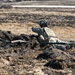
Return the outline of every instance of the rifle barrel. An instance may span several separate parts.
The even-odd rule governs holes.
[[[48,42],[50,43],[47,42],[45,43],[41,43],[44,44],[57,44],[68,45],[75,45],[75,42]]]

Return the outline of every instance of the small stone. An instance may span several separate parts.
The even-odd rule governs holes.
[[[5,67],[5,66],[1,61],[0,64],[0,68]]]
[[[1,58],[1,60],[5,65],[9,65],[9,61],[3,58]]]
[[[44,74],[40,67],[34,67],[33,72],[34,70],[34,75],[44,75]]]
[[[13,61],[13,58],[12,57],[8,57],[9,61]]]

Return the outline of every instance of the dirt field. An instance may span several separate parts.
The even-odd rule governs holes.
[[[75,0],[29,0],[31,1],[26,0],[28,1],[15,2],[10,2],[8,3],[6,2],[2,4],[7,4],[5,3],[10,4],[15,4],[20,5],[18,4],[23,5],[75,5]]]
[[[49,45],[41,46],[40,45],[37,38],[39,38],[31,35],[34,34],[31,29],[33,27],[39,27],[39,25],[38,25],[40,20],[44,19],[48,21],[48,26],[52,29],[53,29],[57,36],[59,38],[63,40],[74,40],[75,42],[75,9],[48,9],[42,8],[34,9],[36,8],[30,9],[31,8],[27,9],[28,8],[24,9],[6,9],[2,8],[4,9],[0,9],[0,75],[75,75],[75,46],[72,47],[66,46],[66,50],[64,47],[64,50],[60,49],[53,45]],[[30,41],[27,43],[18,43],[20,42],[14,43],[10,43],[10,41],[15,40],[19,40],[17,39],[22,39],[26,41]]]
[[[47,9],[49,10],[45,9],[37,9],[39,10],[35,9],[10,9],[12,10],[8,9],[0,9],[0,24],[1,22],[0,27],[1,30],[5,30],[7,31],[9,30],[13,32],[11,33],[20,34],[24,34],[22,33],[27,34],[32,34],[32,32],[31,28],[34,27],[39,27],[39,25],[38,25],[40,20],[45,19],[48,21],[49,25],[49,27],[51,27],[55,32],[58,37],[58,38],[66,40],[68,39],[69,40],[75,40],[75,15],[74,11],[75,11],[74,9],[58,9],[56,12],[56,9]]]

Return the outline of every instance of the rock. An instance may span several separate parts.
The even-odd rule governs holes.
[[[73,75],[71,70],[67,69],[62,70],[58,70],[49,68],[46,68],[44,71],[45,74],[50,75]]]
[[[19,75],[26,75],[26,70],[21,70],[20,72],[19,70]]]
[[[10,75],[7,70],[3,69],[0,69],[0,75]]]
[[[9,56],[8,56],[5,58],[9,61],[13,61],[15,59],[13,57]]]
[[[1,60],[5,65],[9,65],[10,64],[9,61],[3,58],[1,58]]]
[[[4,65],[1,61],[0,63],[0,68],[5,67],[5,63]]]
[[[45,75],[43,71],[42,71],[40,67],[35,67],[33,68],[34,74],[35,75]]]

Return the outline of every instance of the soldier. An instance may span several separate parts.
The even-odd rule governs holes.
[[[32,31],[36,33],[38,33],[39,39],[39,41],[42,45],[42,43],[55,42],[60,42],[62,41],[58,39],[55,34],[53,30],[52,30],[47,26],[47,22],[43,20],[42,21],[41,20],[39,24],[41,28],[36,28],[32,27]]]
[[[39,24],[41,28],[36,28],[32,27],[32,31],[38,34],[38,38],[40,45],[41,45],[45,44],[43,45],[48,44],[55,44],[56,48],[60,49],[61,50],[66,50],[66,46],[67,47],[70,45],[66,45],[64,44],[69,44],[69,42],[60,40],[60,38],[59,40],[52,29],[51,29],[47,26],[47,22],[43,20],[42,21],[41,20]]]
[[[34,27],[32,27],[32,31],[38,34],[38,40],[39,40],[39,42],[42,47],[42,45],[51,44],[51,43],[54,43],[56,47],[57,48],[61,50],[66,50],[66,46],[61,44],[60,43],[63,43],[64,44],[64,43],[68,43],[66,41],[63,41],[57,38],[57,36],[55,34],[54,31],[47,26],[47,22],[43,20],[41,21],[40,22],[39,24],[41,28],[34,28]],[[56,44],[55,43],[56,43]],[[59,43],[59,44],[58,43]]]

